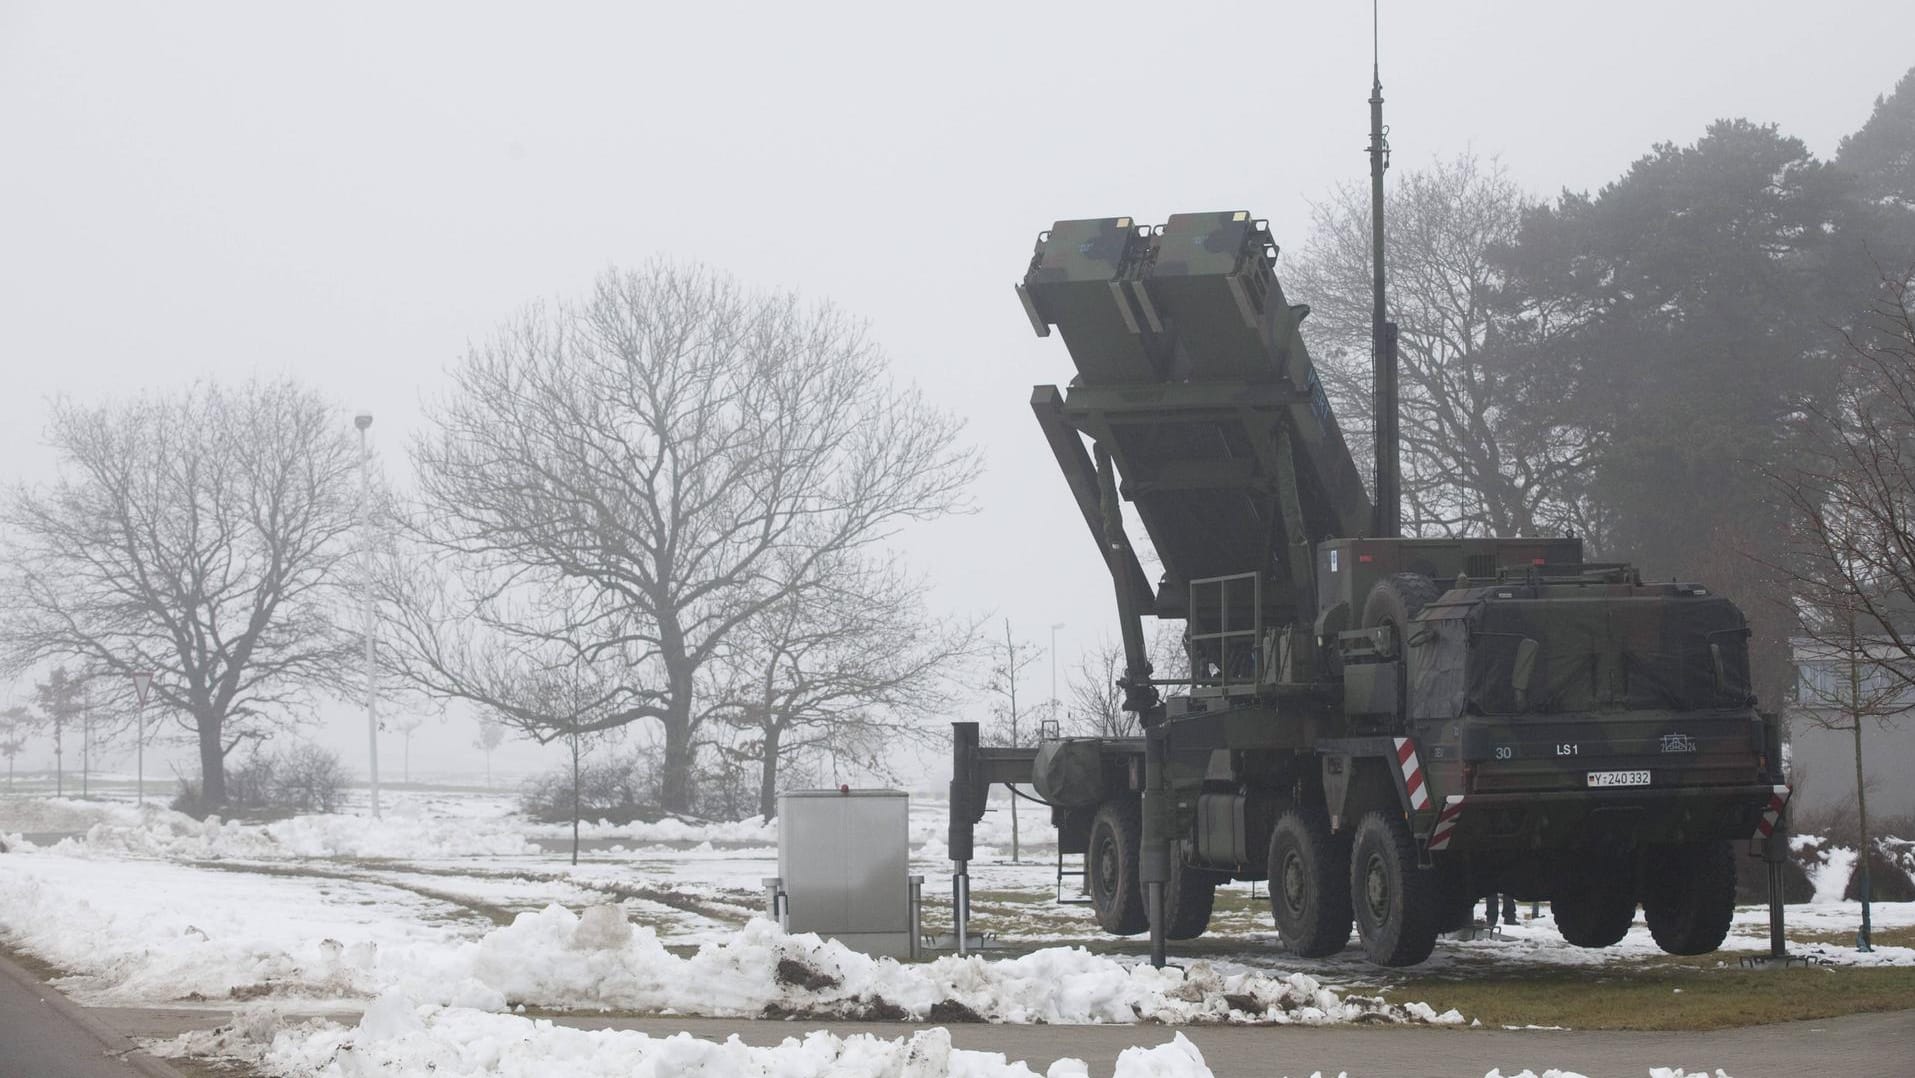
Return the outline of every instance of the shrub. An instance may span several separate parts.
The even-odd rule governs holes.
[[[226,803],[218,808],[205,803],[200,782],[181,779],[171,808],[201,819],[215,811],[245,815],[280,815],[295,812],[331,812],[337,809],[346,778],[338,754],[309,743],[300,743],[281,753],[265,753],[256,747],[246,758],[225,768]]]
[[[649,766],[638,754],[618,754],[582,761],[578,778],[578,810],[580,819],[627,823],[637,820],[655,820],[661,817],[653,791]],[[520,808],[527,817],[540,822],[570,822],[573,817],[573,773],[570,763],[528,780],[521,789]]]

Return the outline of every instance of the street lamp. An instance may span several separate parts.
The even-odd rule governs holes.
[[[368,430],[373,420],[371,413],[361,413],[355,415],[354,422],[359,433],[360,453],[362,550],[364,625],[364,658],[369,746],[370,797],[371,811],[375,818],[380,817],[377,738],[374,614],[372,587],[372,514],[370,491]]]
[[[1057,677],[1058,665],[1056,645],[1057,632],[1065,627],[1065,623],[1052,623],[1050,627],[1051,677],[1050,709],[1052,723],[1059,723],[1058,717],[1059,705],[1057,691]]]

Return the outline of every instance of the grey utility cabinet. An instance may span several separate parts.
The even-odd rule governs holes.
[[[908,870],[908,796],[897,790],[841,790],[793,791],[780,796],[779,878],[774,882],[773,901],[788,931],[817,933],[869,954],[903,958],[916,957],[917,890]]]

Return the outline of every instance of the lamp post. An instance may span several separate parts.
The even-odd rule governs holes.
[[[374,419],[370,413],[359,413],[353,421],[359,433],[360,448],[362,568],[365,574],[361,584],[363,591],[365,689],[369,744],[370,804],[373,817],[380,817],[377,738],[374,614],[371,579],[372,563],[372,515],[370,491],[368,429]]]
[[[1056,645],[1057,634],[1059,630],[1065,627],[1065,623],[1051,623],[1050,628],[1051,677],[1050,707],[1052,723],[1059,723],[1061,734],[1061,725],[1058,718],[1059,706],[1057,690],[1058,663]]]

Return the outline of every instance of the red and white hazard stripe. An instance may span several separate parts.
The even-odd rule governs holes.
[[[1430,807],[1431,801],[1414,741],[1408,738],[1395,738],[1397,757],[1409,796],[1413,811],[1423,811]]]
[[[1767,838],[1771,836],[1790,795],[1790,788],[1785,785],[1777,785],[1772,788],[1773,792],[1770,802],[1763,812],[1758,822],[1756,837]]]
[[[1428,849],[1432,851],[1446,849],[1452,837],[1465,801],[1464,795],[1452,795],[1446,798],[1445,806],[1439,814],[1429,839]]]

